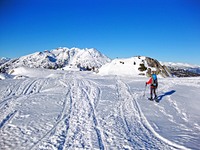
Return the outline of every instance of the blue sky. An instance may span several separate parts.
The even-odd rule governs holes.
[[[200,65],[200,0],[0,0],[0,57],[7,57],[14,58],[36,52],[37,51],[51,50],[58,47],[62,47],[95,48],[104,54],[111,58],[126,58],[138,55],[150,56],[161,61],[183,62]]]

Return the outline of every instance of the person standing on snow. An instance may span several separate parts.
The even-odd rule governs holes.
[[[152,71],[152,74],[150,79],[148,79],[150,80],[146,82],[146,87],[149,83],[150,85],[150,96],[149,100],[153,100],[153,95],[154,93],[154,98],[156,101],[157,97],[156,90],[158,86],[157,75],[156,76],[156,71]]]

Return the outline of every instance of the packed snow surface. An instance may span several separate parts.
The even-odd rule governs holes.
[[[23,149],[36,150],[51,150],[98,149],[150,149],[164,149],[168,150],[175,149],[199,149],[200,145],[200,99],[200,78],[159,78],[159,87],[157,91],[159,96],[159,103],[147,100],[149,96],[149,86],[145,91],[145,83],[148,79],[144,77],[124,77],[115,75],[103,76],[89,72],[65,71],[53,71],[42,69],[32,69],[20,68],[15,71],[15,76],[27,78],[9,79],[0,80],[0,149],[5,150],[19,150]]]

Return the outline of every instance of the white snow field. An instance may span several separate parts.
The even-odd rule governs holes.
[[[120,150],[124,149],[131,150],[147,149],[148,150],[156,150],[191,149],[196,150],[200,149],[200,78],[159,78],[159,87],[157,91],[159,96],[159,103],[147,100],[149,93],[149,88],[145,90],[145,82],[149,79],[145,77],[134,77],[110,75],[111,76],[102,76],[89,72],[67,71],[60,71],[40,69],[24,69],[15,71],[15,78],[11,78],[0,80],[0,150],[68,150],[81,149]]]

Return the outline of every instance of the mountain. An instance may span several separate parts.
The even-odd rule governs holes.
[[[1,70],[7,70],[23,66],[25,67],[36,68],[59,69],[57,68],[67,69],[67,67],[74,68],[80,68],[85,69],[98,68],[102,66],[104,64],[110,61],[110,59],[95,49],[91,48],[92,49],[88,49],[70,48],[72,49],[66,48],[58,48],[50,51],[46,50],[43,52],[37,52],[29,55],[23,56],[17,59],[8,61],[2,65],[1,66]]]
[[[93,48],[88,49],[88,48],[83,49],[75,48],[67,48],[59,47],[61,48],[54,49],[50,51],[46,50],[42,52],[38,52],[15,59],[0,58],[0,73],[8,73],[15,68],[21,67],[38,68],[54,69],[71,70],[73,69],[78,70],[94,70],[97,72],[99,69],[99,74],[106,75],[116,75],[143,76],[145,75],[150,76],[152,69],[157,71],[157,75],[158,74],[163,77],[170,77],[172,76],[183,77],[200,76],[200,66],[180,63],[172,63],[170,62],[166,63],[160,62],[153,58],[142,56],[136,56],[131,58],[123,59],[116,59],[112,60],[106,56],[102,54],[97,50]]]
[[[170,69],[172,74],[178,77],[185,77],[200,76],[200,66],[196,65],[193,65],[185,63],[179,63],[165,62],[161,62],[161,64],[165,65]]]
[[[123,59],[115,59],[111,61],[111,62],[104,65],[99,69],[99,74],[106,75],[111,75],[134,76],[139,76],[137,75],[145,76],[149,76],[151,75],[151,71],[155,69],[156,73],[163,77],[171,77],[172,75],[170,71],[165,65],[161,65],[158,60],[149,57],[141,56],[135,56],[135,57]]]
[[[3,57],[1,58],[0,59],[0,66],[5,63],[9,61],[11,59]]]

